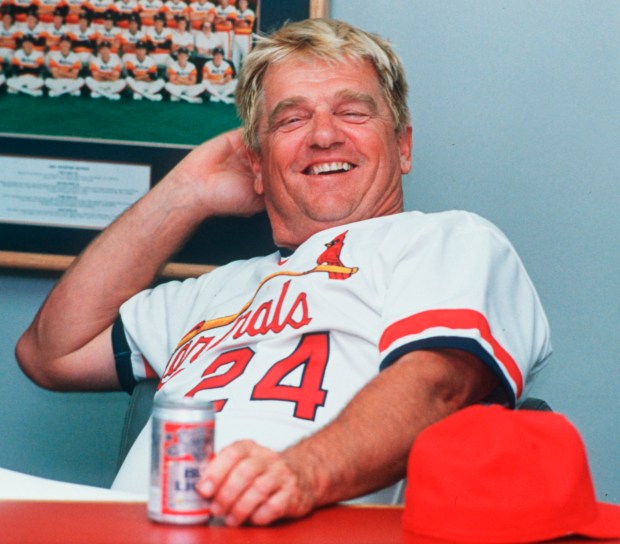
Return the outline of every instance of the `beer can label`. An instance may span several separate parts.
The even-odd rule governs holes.
[[[151,490],[149,500],[149,514],[154,520],[175,523],[199,523],[207,521],[210,517],[209,502],[197,492],[196,487],[200,477],[200,466],[213,456],[213,419],[189,423],[161,420],[155,418],[154,425],[153,464],[151,478]]]
[[[173,422],[163,422],[163,429],[164,440],[163,444],[162,473],[162,513],[167,514],[192,515],[201,516],[209,514],[209,503],[197,493],[196,488],[200,475],[200,464],[205,460],[207,452],[205,446],[210,435],[211,431],[209,423],[187,425]]]

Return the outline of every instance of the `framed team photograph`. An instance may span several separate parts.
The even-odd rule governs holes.
[[[257,35],[270,33],[286,21],[329,16],[329,0],[78,0],[61,2],[54,0],[2,0],[2,22],[0,26],[0,263],[0,267],[63,271],[94,237],[128,207],[139,199],[197,144],[240,125],[234,104],[236,76]],[[183,277],[196,274],[227,261],[273,250],[267,218],[263,215],[248,219],[222,218],[202,226],[173,259],[163,275]]]

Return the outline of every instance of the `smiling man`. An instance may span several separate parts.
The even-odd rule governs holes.
[[[197,489],[212,500],[212,511],[231,525],[243,523],[266,524],[283,517],[299,517],[322,505],[363,496],[370,501],[397,500],[399,481],[404,477],[409,449],[420,430],[464,406],[482,401],[516,405],[523,396],[529,379],[541,368],[550,351],[547,321],[527,274],[509,242],[493,225],[472,214],[403,212],[402,175],[410,171],[412,146],[404,75],[400,61],[384,40],[338,21],[312,20],[291,24],[257,43],[241,70],[236,101],[245,129],[227,133],[198,147],[94,242],[59,282],[18,344],[17,355],[24,371],[41,386],[65,390],[131,390],[136,381],[156,373],[161,381],[158,396],[210,399],[216,405],[216,456],[205,470]],[[165,262],[204,218],[222,215],[250,215],[266,209],[279,250],[272,255],[231,263],[203,277],[146,289]],[[117,477],[116,488],[145,490],[148,480],[149,431],[145,428]]]

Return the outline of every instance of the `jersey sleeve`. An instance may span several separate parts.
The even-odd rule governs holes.
[[[141,292],[128,300],[121,306],[118,318],[112,329],[112,341],[119,380],[125,390],[131,391],[136,382],[144,379],[161,377],[171,356],[177,348],[177,344],[200,319],[204,318],[202,312],[221,289],[239,269],[240,262],[228,264],[198,278],[191,278],[184,281],[171,281]]]
[[[182,309],[187,307],[199,291],[196,280],[190,279],[183,282],[171,282],[140,292],[121,306],[119,316],[112,330],[112,340],[118,377],[123,388],[130,392],[137,381],[161,376],[170,355],[174,349],[174,343],[183,336],[182,332],[185,325]]]
[[[388,366],[405,354],[414,350],[447,348],[464,350],[475,355],[489,367],[500,380],[502,390],[495,392],[496,399],[514,406],[523,393],[528,376],[532,377],[543,365],[551,351],[548,323],[534,287],[512,245],[496,227],[475,215],[462,212],[445,213],[441,222],[432,221],[416,235],[401,253],[390,277],[379,345],[382,369]]]

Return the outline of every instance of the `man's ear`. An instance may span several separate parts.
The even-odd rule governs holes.
[[[253,150],[248,148],[248,156],[250,163],[251,169],[253,173],[254,177],[254,189],[257,194],[262,195],[264,194],[264,189],[262,179],[262,172],[260,156],[259,152]]]
[[[402,174],[406,174],[410,172],[412,164],[412,149],[413,145],[412,138],[412,129],[411,125],[407,125],[397,137],[397,141],[399,149],[401,172]]]

